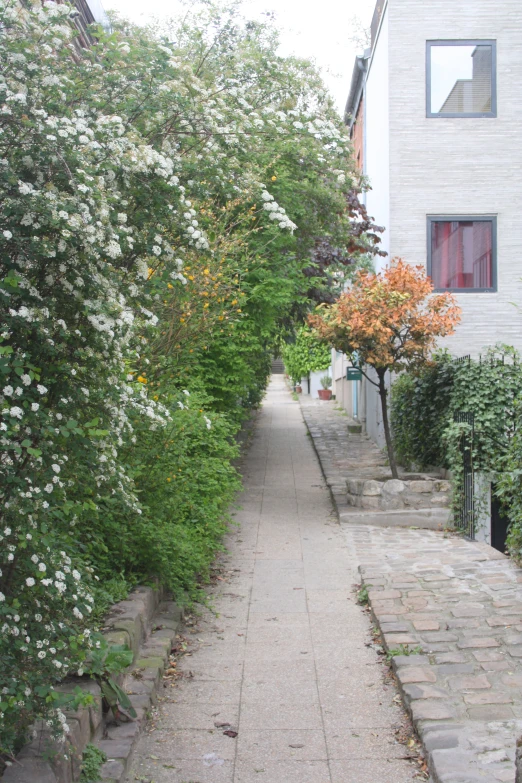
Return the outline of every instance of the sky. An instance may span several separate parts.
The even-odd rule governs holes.
[[[321,69],[325,81],[335,99],[339,112],[343,113],[349,91],[354,60],[361,48],[352,39],[354,35],[354,18],[359,19],[364,27],[369,27],[376,0],[244,0],[244,14],[252,18],[258,18],[263,11],[275,11],[277,25],[281,33],[281,55],[293,54],[314,59]],[[180,7],[178,0],[102,0],[106,10],[114,10],[137,23],[146,23],[149,19],[174,16]]]

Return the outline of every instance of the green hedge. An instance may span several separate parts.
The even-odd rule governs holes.
[[[403,374],[393,383],[391,393],[391,422],[395,452],[398,462],[407,468],[425,469],[431,466],[449,467],[443,438],[443,434],[450,420],[453,388],[456,370],[456,365],[447,354],[442,354],[432,363],[415,374]]]
[[[397,379],[392,388],[391,416],[394,441],[399,461],[407,468],[424,469],[431,466],[447,467],[452,471],[454,483],[454,503],[458,506],[462,483],[463,464],[461,446],[463,437],[470,441],[471,425],[454,421],[454,413],[467,412],[474,414],[471,458],[475,470],[488,474],[497,487],[497,492],[511,521],[508,543],[509,553],[522,560],[522,406],[522,367],[518,353],[509,346],[500,345],[488,350],[479,360],[455,360],[446,354],[439,355],[434,362],[415,375],[404,374]]]

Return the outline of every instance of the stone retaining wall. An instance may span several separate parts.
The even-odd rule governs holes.
[[[163,671],[173,644],[182,614],[180,609],[171,601],[161,601],[161,591],[146,587],[141,587],[134,590],[127,599],[114,605],[108,615],[103,634],[111,644],[127,644],[134,652],[134,661],[127,673],[116,679],[128,695],[137,714],[136,720],[120,725],[109,725],[103,712],[102,697],[99,685],[92,681],[78,681],[62,685],[63,691],[79,686],[93,695],[94,703],[90,707],[66,713],[69,730],[65,744],[58,744],[50,740],[48,732],[41,724],[36,726],[37,737],[22,749],[13,765],[8,767],[1,779],[2,783],[73,783],[79,779],[83,751],[88,743],[93,743],[107,754],[107,761],[101,769],[101,779],[107,783],[122,783],[130,764],[134,747],[145,722],[147,713],[154,702]]]
[[[374,479],[350,479],[346,480],[348,505],[367,510],[386,511],[406,509],[447,508],[450,504],[450,482],[437,477],[422,474],[411,477],[404,477],[400,479],[388,479],[381,477]]]

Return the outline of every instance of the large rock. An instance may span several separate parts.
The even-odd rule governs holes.
[[[381,496],[382,492],[383,483],[373,480],[365,480],[362,494],[365,496]]]
[[[403,481],[396,479],[392,479],[385,482],[383,488],[383,493],[395,495],[402,493],[405,489],[406,485]]]
[[[420,480],[416,481],[409,481],[409,488],[410,492],[415,493],[431,493],[433,490],[433,482],[428,480]]]

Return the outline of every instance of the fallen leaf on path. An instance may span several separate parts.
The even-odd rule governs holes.
[[[238,736],[238,732],[231,730],[227,730],[223,732],[223,734],[232,738],[236,738]]]
[[[232,725],[228,722],[215,722],[214,725],[217,728],[227,728],[231,726]]]
[[[290,744],[289,747],[291,748],[298,749],[303,748],[306,746],[303,744]]]

